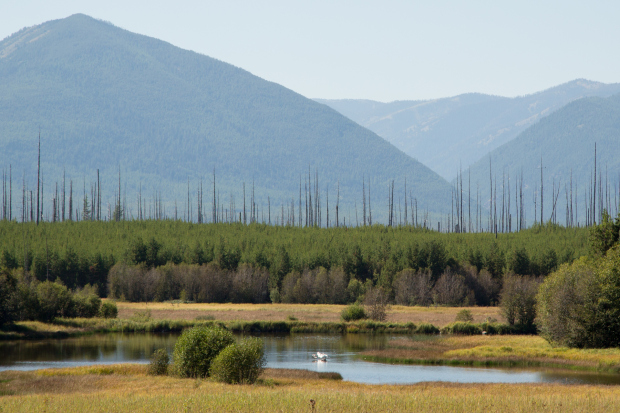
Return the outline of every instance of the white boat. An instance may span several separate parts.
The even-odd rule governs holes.
[[[313,354],[312,353],[312,357],[317,360],[322,361],[327,361],[328,355],[324,353],[318,352]]]

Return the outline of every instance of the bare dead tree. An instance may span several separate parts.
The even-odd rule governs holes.
[[[40,215],[39,211],[39,202],[40,186],[39,188],[40,180],[40,131],[39,129],[38,149],[38,153],[37,174],[37,213],[36,222],[37,226],[39,223],[39,219]]]
[[[339,191],[339,181],[338,179],[337,187],[337,191],[336,210],[336,227],[339,227],[339,198],[340,200]]]
[[[12,221],[12,167],[10,164],[9,171],[9,220]]]
[[[363,177],[363,225],[366,226],[366,197],[365,184],[364,175]]]
[[[541,224],[544,225],[544,216],[543,212],[544,198],[544,193],[543,172],[543,166],[542,155],[541,158],[541,164],[540,168],[541,174],[540,198],[540,216]]]
[[[372,226],[372,215],[371,204],[370,197],[371,199],[370,184],[370,180],[369,178],[368,189],[368,200],[369,218],[369,225]]]
[[[472,233],[471,214],[471,168],[469,168],[468,171],[468,232]]]
[[[596,186],[597,166],[597,152],[596,143],[595,141],[594,160],[594,190],[593,201],[594,199],[593,206],[593,210],[592,214],[593,220],[592,224],[596,226]]]
[[[329,186],[327,186],[326,189],[326,227],[328,228],[330,227],[329,210]]]
[[[72,193],[73,195],[72,186],[72,178],[70,181],[69,201],[69,221],[73,221],[73,198]]]

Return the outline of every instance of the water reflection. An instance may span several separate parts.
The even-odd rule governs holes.
[[[620,375],[589,373],[548,369],[514,369],[395,365],[363,362],[356,355],[363,350],[384,348],[393,337],[386,335],[349,334],[345,335],[315,334],[295,334],[291,335],[262,335],[264,340],[268,367],[305,369],[319,371],[339,372],[345,380],[367,383],[413,383],[427,381],[439,381],[485,383],[501,382],[506,383],[548,382],[606,384],[620,384]],[[179,334],[102,334],[59,340],[25,341],[0,343],[0,370],[27,370],[58,367],[68,367],[81,365],[131,362],[146,363],[154,350],[164,347],[171,354]],[[328,362],[317,362],[310,356],[318,351],[329,354]],[[428,341],[427,336],[413,338]]]
[[[91,362],[113,363],[126,362],[146,362],[154,350],[165,347],[171,353],[177,338],[179,334],[103,334],[85,336],[76,338],[34,341],[21,341],[0,343],[0,370],[6,370],[8,366],[18,366],[22,363],[28,363],[32,368],[38,362]]]

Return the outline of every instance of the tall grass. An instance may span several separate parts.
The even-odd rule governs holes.
[[[144,371],[117,373],[114,367],[107,367],[105,372],[94,371],[86,374],[57,376],[41,376],[34,373],[0,373],[0,391],[10,392],[14,395],[0,398],[0,407],[3,411],[30,412],[34,411],[93,412],[165,412],[206,411],[229,412],[311,412],[310,399],[316,400],[316,412],[530,412],[616,412],[620,396],[620,388],[611,386],[580,386],[524,384],[474,384],[424,383],[416,385],[365,385],[348,382],[289,376],[267,376],[257,385],[228,385],[192,379],[147,376]],[[87,383],[91,388],[85,388],[82,383]]]

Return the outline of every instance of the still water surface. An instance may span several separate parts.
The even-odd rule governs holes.
[[[363,362],[356,357],[361,350],[384,348],[391,337],[386,335],[368,335],[358,334],[340,335],[297,334],[293,335],[263,335],[268,368],[289,368],[336,372],[340,373],[345,380],[378,384],[397,383],[401,384],[434,381],[481,383],[534,383],[551,382],[605,384],[620,384],[620,375],[577,372],[551,369],[516,369],[397,365]],[[159,348],[165,348],[171,353],[179,334],[105,334],[58,340],[26,341],[0,343],[0,370],[28,370],[77,366],[97,364],[132,363],[147,363],[152,352]],[[329,354],[328,362],[315,362],[310,355],[318,351]]]

